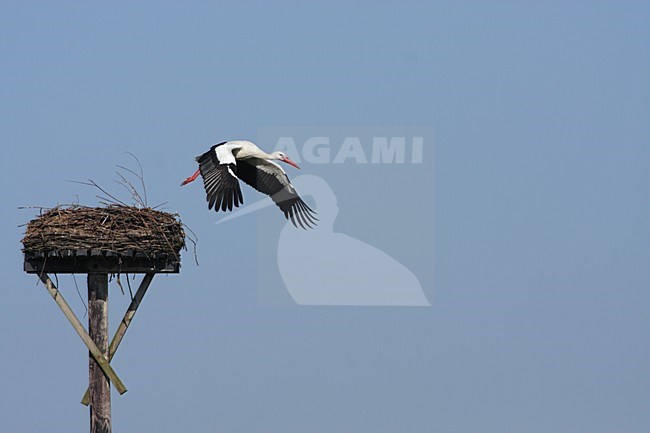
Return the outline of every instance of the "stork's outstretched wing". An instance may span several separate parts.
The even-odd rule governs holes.
[[[212,146],[210,150],[196,158],[203,180],[209,209],[213,208],[218,212],[220,208],[222,211],[231,210],[243,203],[243,199],[237,176],[237,165],[235,157],[232,152],[234,148],[225,142]]]
[[[238,178],[257,190],[269,196],[282,211],[287,219],[290,219],[294,226],[300,225],[304,230],[307,227],[311,228],[317,224],[316,214],[300,197],[292,185],[283,169],[277,164],[268,160],[257,158],[242,159],[238,161],[237,174]]]

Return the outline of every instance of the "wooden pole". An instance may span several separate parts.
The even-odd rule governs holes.
[[[127,390],[123,383],[112,368],[103,353],[96,345],[88,333],[67,303],[61,293],[46,273],[40,273],[39,277],[54,300],[80,337],[90,352],[100,365],[102,369],[112,382],[120,394],[124,394]]]
[[[140,304],[155,274],[153,273],[146,273],[125,314],[110,344],[109,348],[108,361],[112,360]],[[81,401],[82,405],[90,405],[90,390],[87,389]]]
[[[105,272],[88,274],[88,300],[89,334],[104,356],[108,358],[108,276]],[[89,360],[90,415],[90,433],[111,433],[111,414],[110,383],[109,379],[103,372],[101,366],[90,353]]]

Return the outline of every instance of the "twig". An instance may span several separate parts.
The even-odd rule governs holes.
[[[132,153],[127,151],[126,153],[135,159],[135,160],[138,165],[140,170],[140,174],[139,175],[133,171],[125,167],[119,166],[118,167],[122,168],[128,171],[133,174],[140,179],[143,188],[144,200],[145,207],[147,207],[148,202],[147,198],[147,194],[146,185],[144,179],[143,169],[141,164],[138,158]]]
[[[16,209],[21,209],[19,210],[26,209],[37,209],[41,210],[45,209],[47,210],[52,209],[52,208],[40,206],[20,206]]]
[[[73,278],[74,283],[79,297],[85,309],[85,314],[84,312],[83,318],[85,318],[87,314],[88,310],[88,309],[84,300],[80,292],[76,279],[75,274],[71,274]]]
[[[125,293],[122,285],[120,279],[120,273],[118,273],[117,276],[116,281],[121,291],[122,295],[126,294]],[[127,279],[128,281],[128,276]]]
[[[127,284],[129,291],[132,302],[133,300],[133,295],[128,274],[127,273],[126,278]]]
[[[127,189],[135,202],[141,205],[141,207],[147,207],[145,202],[140,195],[137,190],[128,179],[127,179],[118,171],[114,172],[123,180],[121,181],[115,180],[115,182],[121,185]]]
[[[187,229],[192,235],[194,237],[187,236],[185,237],[191,241],[193,245],[193,250],[195,262],[198,267],[199,265],[197,251],[198,237],[189,226],[188,226],[184,223],[182,223],[183,227]]]
[[[123,206],[127,206],[126,204],[112,195],[102,188],[95,182],[91,179],[89,179],[88,182],[84,182],[78,181],[68,180],[68,182],[76,183],[88,186],[94,186],[117,203],[123,205]],[[100,197],[97,198],[105,199],[106,198]]]

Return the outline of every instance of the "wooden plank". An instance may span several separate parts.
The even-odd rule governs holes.
[[[142,281],[119,326],[110,344],[108,355],[109,362],[112,360],[135,314],[155,274],[153,273],[149,273],[144,276]],[[90,390],[87,389],[81,401],[82,404],[86,406],[90,404]]]
[[[121,380],[110,365],[107,359],[94,342],[65,300],[60,292],[53,283],[47,274],[43,273],[39,275],[41,280],[50,294],[80,337],[100,366],[103,371],[113,383],[120,394],[124,394],[127,390]]]
[[[73,274],[106,273],[110,274],[117,273],[180,273],[180,261],[172,256],[162,259],[156,259],[148,257],[127,257],[81,256],[77,255],[72,257],[38,257],[34,255],[25,255],[24,268],[25,272],[38,274],[47,273]]]
[[[88,274],[88,304],[89,334],[105,358],[108,355],[108,274],[102,273]],[[90,416],[90,433],[111,433],[111,412],[110,383],[109,379],[102,370],[98,362],[90,353],[89,360]]]

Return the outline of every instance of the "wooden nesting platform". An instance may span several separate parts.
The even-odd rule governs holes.
[[[117,205],[104,207],[90,207],[80,206],[58,207],[48,210],[28,223],[23,243],[25,256],[24,269],[27,273],[107,273],[111,274],[128,273],[178,273],[180,266],[180,250],[185,247],[185,235],[182,226],[176,215],[152,209]]]
[[[88,349],[90,354],[89,369],[89,387],[81,400],[84,405],[90,405],[91,433],[111,433],[111,418],[110,389],[111,383],[121,395],[128,390],[110,364],[142,300],[156,273],[180,273],[180,250],[185,247],[185,235],[182,224],[176,215],[152,209],[117,205],[96,208],[80,206],[59,207],[48,210],[29,222],[23,239],[24,269],[27,273],[36,274]],[[108,318],[108,274],[132,274],[145,274],[109,345]],[[49,276],[50,273],[75,274],[88,274],[88,331],[81,323]]]

